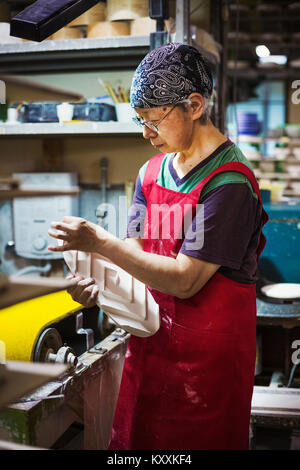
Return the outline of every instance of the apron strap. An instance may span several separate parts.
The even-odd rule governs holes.
[[[163,160],[166,154],[162,153],[164,154],[159,154],[151,158],[148,162],[143,181],[142,188],[144,194],[147,195],[152,184],[156,182],[161,166]]]
[[[247,177],[251,184],[261,203],[262,201],[260,193],[258,184],[254,174],[246,164],[239,162],[229,162],[224,164],[217,168],[213,171],[196,186],[192,191],[193,192],[199,191],[199,197],[203,188],[215,175],[223,172],[232,171],[238,172],[243,174]]]
[[[251,184],[253,189],[257,196],[262,206],[262,211],[261,230],[263,227],[269,219],[267,214],[263,207],[261,195],[259,189],[258,183],[253,172],[248,166],[241,162],[230,162],[222,165],[216,169],[212,172],[205,178],[194,188],[192,192],[199,192],[198,197],[200,198],[201,193],[205,185],[217,174],[228,171],[233,171],[241,173],[247,177]],[[261,233],[257,250],[257,259],[258,259],[266,244],[266,239],[262,231]]]

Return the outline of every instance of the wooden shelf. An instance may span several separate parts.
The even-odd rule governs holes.
[[[290,157],[286,158],[273,157],[267,156],[254,156],[256,157],[246,156],[247,160],[252,161],[260,162],[263,163],[280,162],[284,163],[293,164],[297,165],[298,163],[300,166],[300,160],[295,158]]]
[[[133,122],[124,123],[112,121],[107,122],[78,122],[74,123],[70,122],[58,123],[22,123],[14,124],[0,123],[0,135],[7,136],[32,136],[55,135],[69,135],[73,136],[80,135],[112,135],[110,134],[132,135],[141,134],[142,130]]]
[[[293,181],[300,181],[300,176],[296,177],[293,176],[288,173],[282,173],[262,172],[258,170],[254,170],[254,175],[255,173],[256,178],[265,179],[281,179]]]
[[[300,145],[300,138],[293,138],[285,136],[280,138],[264,137],[247,135],[243,135],[241,134],[235,140],[239,142],[240,143],[247,143],[260,144],[272,142],[283,143],[294,146],[296,145]],[[233,139],[233,137],[230,138]]]
[[[144,56],[149,52],[149,36],[119,36],[110,38],[86,38],[59,40],[46,40],[39,43],[31,41],[27,41],[23,43],[9,44],[2,44],[0,50],[0,64],[1,74],[20,73],[23,75],[29,73],[43,73],[47,72],[92,70],[135,69]]]
[[[283,191],[283,196],[290,197],[295,197],[300,198],[300,192],[298,192],[298,193],[291,189],[288,189]]]
[[[99,71],[104,70],[122,70],[120,69],[134,70],[149,51],[150,45],[150,38],[147,34],[146,36],[121,36],[105,38],[85,38],[58,40],[45,40],[40,43],[32,41],[27,41],[22,43],[2,44],[0,50],[0,64],[1,74],[21,73],[23,75],[27,73],[63,72],[95,70]],[[205,49],[194,41],[193,45],[207,58],[211,65],[215,65],[217,60],[215,55]]]
[[[63,190],[65,189],[58,190],[60,189],[42,189],[44,188],[38,189],[14,189],[0,190],[0,200],[6,200],[18,197],[39,197],[62,196],[78,196],[80,191],[78,187],[74,187]]]

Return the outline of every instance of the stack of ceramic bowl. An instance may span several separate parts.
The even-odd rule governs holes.
[[[289,124],[285,126],[285,131],[288,137],[296,139],[299,139],[300,137],[300,125],[296,124]]]
[[[238,112],[237,115],[238,126],[238,130],[239,134],[250,135],[254,136],[258,135],[261,129],[261,124],[258,120],[257,115],[256,113]]]
[[[300,160],[300,147],[293,147],[292,153],[294,157],[298,160]]]

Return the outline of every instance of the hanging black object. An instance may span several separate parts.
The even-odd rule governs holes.
[[[150,51],[166,43],[167,41],[167,32],[164,31],[164,20],[169,18],[169,4],[168,0],[149,0],[149,14],[150,18],[157,20],[157,25],[156,32],[150,34]]]
[[[99,3],[99,0],[38,0],[19,13],[11,20],[10,33],[11,36],[18,37],[35,41],[40,42],[66,25],[92,7]]]

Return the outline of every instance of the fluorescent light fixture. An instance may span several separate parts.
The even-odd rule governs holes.
[[[256,53],[258,57],[268,57],[270,55],[270,51],[267,46],[263,45],[258,45],[256,48]]]
[[[283,55],[270,55],[267,57],[259,57],[259,62],[264,63],[274,63],[280,65],[285,65],[287,62],[287,56]]]

